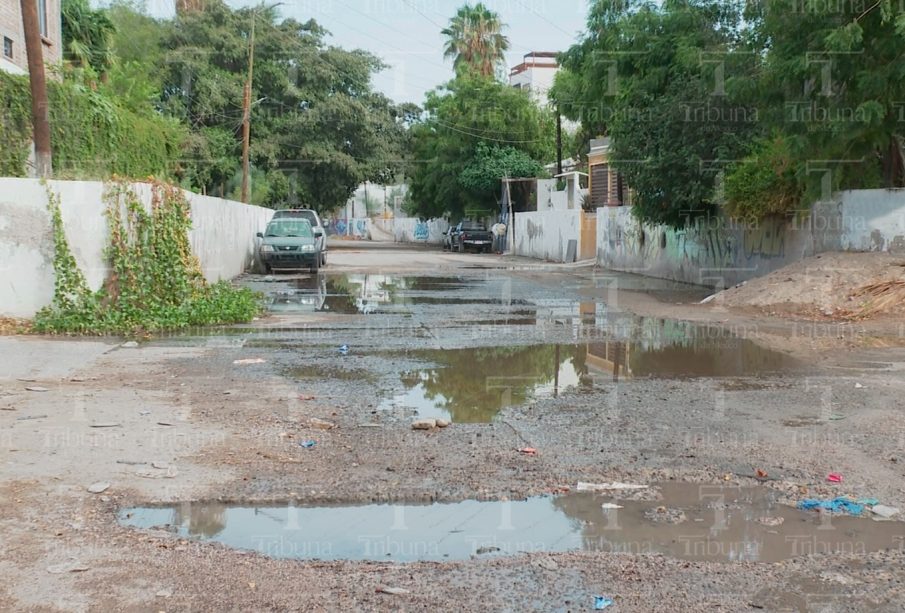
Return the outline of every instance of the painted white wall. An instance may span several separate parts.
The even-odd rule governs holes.
[[[523,71],[509,77],[509,82],[511,86],[518,87],[529,90],[533,99],[541,106],[545,106],[549,104],[548,94],[553,85],[559,67],[537,66],[529,66]]]
[[[576,239],[576,258],[580,251],[581,210],[552,210],[514,213],[514,254],[556,262],[564,262],[569,240]]]
[[[760,276],[809,256],[830,251],[865,251],[905,253],[905,189],[873,189],[841,191],[830,201],[815,203],[806,218],[789,220],[766,220],[753,226],[724,218],[701,220],[692,227],[676,230],[663,226],[641,225],[632,214],[631,206],[597,208],[597,261],[604,268],[716,287],[726,287]]]
[[[449,224],[447,220],[440,218],[436,218],[423,221],[417,218],[396,218],[392,220],[394,238],[396,242],[413,243],[438,244],[442,244],[443,240],[443,232],[449,228]]]
[[[538,211],[555,210],[565,210],[569,208],[569,193],[567,189],[559,191],[556,190],[557,179],[537,179],[537,205],[536,207]]]
[[[98,289],[107,277],[108,267],[104,253],[108,234],[103,197],[104,183],[91,181],[48,181],[46,188],[38,179],[0,178],[0,315],[29,318],[52,300],[54,287],[53,253],[54,249],[50,218],[47,209],[47,189],[59,195],[61,214],[71,251],[91,288]],[[185,192],[190,203],[193,226],[189,236],[194,253],[199,259],[206,279],[213,281],[231,278],[243,272],[250,265],[255,247],[255,233],[263,231],[273,214],[272,210],[236,202]],[[149,184],[134,184],[132,189],[149,206],[151,190]]]
[[[6,58],[0,57],[0,70],[16,75],[27,75],[28,71],[9,61]]]
[[[905,189],[870,189],[842,191],[839,196],[842,206],[842,217],[841,238],[843,250],[862,251],[887,251],[901,253],[905,252]]]

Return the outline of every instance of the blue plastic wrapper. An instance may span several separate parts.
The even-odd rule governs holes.
[[[595,610],[601,610],[605,609],[614,603],[613,599],[603,596],[595,596]]]
[[[798,508],[804,510],[811,510],[816,509],[838,513],[847,513],[851,515],[860,515],[864,510],[864,505],[845,497],[838,497],[831,499],[807,499],[803,500],[798,503]]]

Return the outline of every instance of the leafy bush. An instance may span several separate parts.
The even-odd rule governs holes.
[[[186,131],[177,121],[158,114],[148,105],[146,110],[138,111],[121,106],[116,98],[79,81],[74,73],[64,81],[48,80],[48,91],[54,176],[61,178],[105,178],[115,175],[138,178],[149,176],[172,177],[174,160],[180,159]],[[24,176],[32,136],[31,115],[31,96],[27,77],[13,75],[0,71],[0,139],[5,144],[0,150],[0,173],[5,176]]]
[[[198,261],[191,252],[188,235],[191,224],[189,205],[182,190],[160,183],[153,183],[150,213],[126,183],[109,184],[105,194],[110,239],[107,249],[111,272],[103,287],[95,292],[90,290],[70,251],[61,219],[58,198],[51,194],[48,198],[55,244],[54,266],[56,277],[53,302],[38,313],[34,323],[34,331],[41,333],[118,334],[139,334],[197,326],[250,321],[261,309],[260,297],[246,288],[236,288],[224,281],[211,285],[204,280]]]
[[[752,153],[731,168],[725,178],[726,211],[735,218],[754,223],[758,222],[767,217],[791,214],[802,206],[803,187],[797,175],[799,167],[791,153],[787,139],[778,136],[773,139],[759,142]]]

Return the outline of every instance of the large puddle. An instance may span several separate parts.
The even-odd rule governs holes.
[[[182,536],[219,542],[231,547],[259,552],[277,558],[415,561],[420,560],[463,560],[475,555],[505,555],[526,552],[557,552],[578,550],[639,554],[658,553],[687,560],[772,562],[815,553],[862,554],[888,548],[902,548],[905,535],[905,523],[844,516],[822,516],[777,504],[772,491],[766,488],[737,488],[706,485],[664,484],[660,501],[634,501],[588,493],[506,502],[467,501],[453,504],[332,506],[324,507],[283,506],[231,506],[214,503],[185,503],[170,507],[125,509],[119,515],[120,522],[131,527],[165,529]],[[604,504],[623,508],[604,508]]]
[[[570,344],[553,344],[409,351],[404,356],[427,362],[426,367],[404,372],[400,378],[401,386],[380,400],[379,408],[383,410],[415,409],[421,417],[450,419],[456,422],[488,422],[503,408],[546,397],[555,396],[561,391],[592,386],[596,383],[647,377],[675,378],[708,377],[749,377],[800,371],[805,366],[788,355],[767,349],[749,340],[735,337],[730,332],[676,321],[635,318],[626,327],[607,327],[606,332],[613,340],[595,337],[585,342]]]

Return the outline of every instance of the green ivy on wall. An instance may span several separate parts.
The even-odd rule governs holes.
[[[192,254],[188,236],[191,224],[189,203],[180,189],[158,182],[151,183],[152,198],[149,211],[127,183],[114,182],[107,185],[104,196],[109,233],[109,240],[106,251],[110,267],[110,275],[100,290],[91,292],[71,253],[60,213],[59,197],[48,193],[48,207],[51,217],[55,247],[54,266],[56,277],[53,302],[36,314],[33,330],[38,333],[113,334],[139,335],[194,326],[247,322],[260,312],[261,304],[260,296],[246,288],[237,288],[224,281],[209,285],[204,279],[197,258]]]
[[[175,120],[158,114],[149,109],[146,115],[119,106],[112,98],[80,82],[48,80],[48,89],[54,174],[55,178],[101,179],[116,175],[134,178],[143,178],[148,176],[171,177],[185,138],[185,128]],[[24,176],[31,142],[31,97],[27,77],[0,72],[0,143],[0,176]]]

